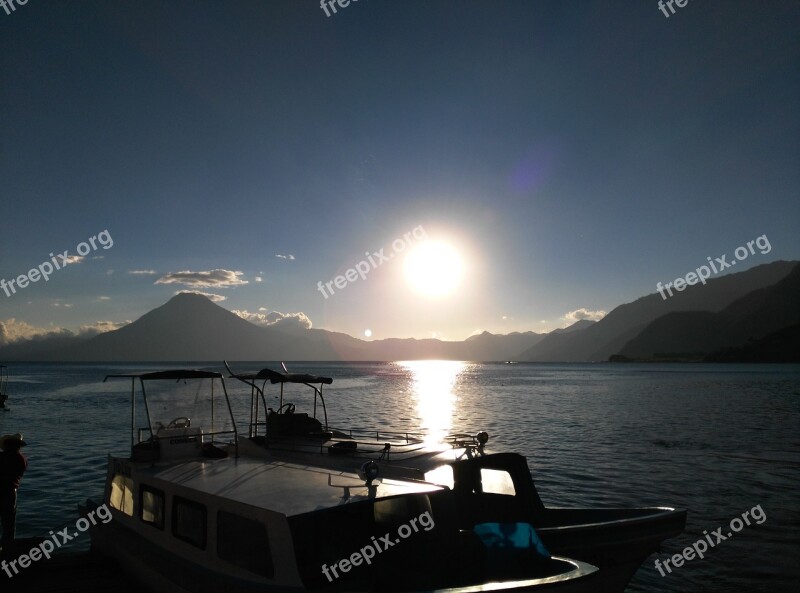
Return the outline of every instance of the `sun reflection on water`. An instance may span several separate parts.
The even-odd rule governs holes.
[[[422,360],[420,361],[403,361],[396,363],[402,368],[407,370],[410,374],[412,394],[416,402],[417,413],[420,420],[420,427],[426,434],[425,445],[432,445],[441,442],[443,438],[452,431],[453,414],[456,400],[455,387],[459,376],[469,364],[462,361],[436,360]]]

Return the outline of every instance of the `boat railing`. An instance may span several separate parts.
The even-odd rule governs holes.
[[[291,440],[297,437],[318,436],[326,436],[325,442],[352,442],[365,445],[384,445],[388,443],[395,447],[414,446],[429,440],[428,435],[421,432],[384,430],[367,428],[340,428],[331,426],[327,427],[323,426],[323,432],[313,435],[282,435],[277,437],[268,434],[266,421],[259,421],[249,423],[250,430],[248,434],[252,437],[263,433],[269,440]],[[460,449],[475,448],[482,446],[482,433],[455,433],[441,437],[441,443]]]
[[[207,432],[203,431],[196,434],[202,437],[201,442],[215,444],[233,444],[238,431],[231,429],[229,430],[217,430],[213,432]],[[174,435],[158,433],[167,428],[160,429],[156,429],[154,435],[149,427],[139,427],[137,436],[138,438],[137,443],[143,443],[155,440],[164,440],[174,438]],[[225,440],[216,438],[225,435],[230,435],[231,439]]]
[[[358,442],[390,442],[400,444],[399,441],[404,441],[405,444],[415,444],[425,440],[425,435],[421,433],[373,430],[369,429],[352,429],[340,430],[331,427],[331,430],[347,434],[349,438]],[[373,440],[372,435],[375,435]]]

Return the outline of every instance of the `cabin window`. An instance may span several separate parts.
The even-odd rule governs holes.
[[[111,507],[124,513],[129,516],[133,516],[133,478],[117,474],[112,478],[110,501]]]
[[[426,512],[431,513],[431,505],[428,496],[423,494],[418,496],[402,496],[377,500],[373,506],[374,522],[376,526],[396,528],[402,524],[410,522],[413,519]]]
[[[259,575],[270,578],[274,576],[274,570],[266,527],[262,523],[220,510],[217,517],[217,553],[220,558],[234,565]]]
[[[205,549],[207,539],[207,516],[205,506],[195,502],[176,496],[173,500],[173,515],[172,522],[173,534],[175,537],[202,549]]]
[[[513,481],[510,475],[507,471],[498,470],[486,468],[481,468],[481,481],[483,493],[509,495],[513,496],[516,494]]]
[[[164,526],[164,493],[148,486],[142,486],[140,489],[140,517],[143,522],[154,526],[162,530]]]
[[[454,488],[454,475],[452,466],[448,465],[444,465],[425,473],[425,481],[431,483],[443,486],[452,489]]]

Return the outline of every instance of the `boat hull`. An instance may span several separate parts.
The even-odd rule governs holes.
[[[551,553],[568,556],[599,566],[601,579],[596,590],[603,593],[618,593],[623,591],[644,560],[651,554],[657,551],[662,541],[678,535],[684,530],[687,512],[666,508],[586,509],[547,508],[541,515],[537,532]]]
[[[132,575],[143,588],[150,593],[219,593],[223,591],[235,591],[239,593],[301,593],[305,588],[283,586],[244,579],[219,572],[189,561],[183,557],[129,529],[115,521],[106,524],[100,524],[90,527],[90,534],[92,551],[108,558],[117,563],[121,574]],[[96,507],[95,503],[88,501],[86,506],[90,509]]]
[[[91,528],[92,550],[115,561],[122,573],[135,576],[136,580],[148,591],[154,593],[218,593],[222,591],[235,591],[239,593],[301,593],[309,590],[305,588],[283,586],[238,578],[217,572],[187,561],[177,554],[157,545],[138,534],[113,521],[108,524],[100,524]],[[555,561],[564,564],[563,572],[554,576],[531,579],[489,583],[456,588],[430,589],[413,593],[449,593],[512,592],[534,591],[544,593],[592,593],[598,590],[600,575],[596,567],[580,561],[554,557]],[[88,502],[88,508],[96,506]]]
[[[686,524],[686,511],[662,507],[645,508],[575,509],[546,507],[539,496],[525,458],[515,453],[495,453],[452,463],[454,482],[453,494],[461,514],[461,527],[467,529],[482,522],[526,522],[533,526],[550,553],[587,562],[599,568],[604,582],[595,590],[602,593],[621,593],[644,560],[658,550],[662,541],[681,534]],[[513,490],[506,493],[485,492],[481,476],[485,470],[506,472],[513,483]]]

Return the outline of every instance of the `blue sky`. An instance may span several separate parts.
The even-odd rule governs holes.
[[[9,336],[31,335],[42,329],[104,327],[136,318],[185,289],[214,294],[227,309],[280,319],[276,311],[321,327],[363,336],[462,339],[477,331],[551,331],[588,312],[607,311],[644,294],[763,234],[773,249],[742,262],[736,271],[769,261],[800,258],[800,51],[798,2],[690,2],[667,19],[653,2],[358,0],[327,18],[315,0],[115,2],[30,0],[10,14],[0,11],[0,278],[10,280],[107,229],[114,247],[94,250],[81,260],[8,296],[0,291],[0,318]],[[449,294],[433,299],[417,293],[403,275],[402,253],[325,299],[317,287],[421,225],[429,240],[446,241],[462,258],[464,274]]]

